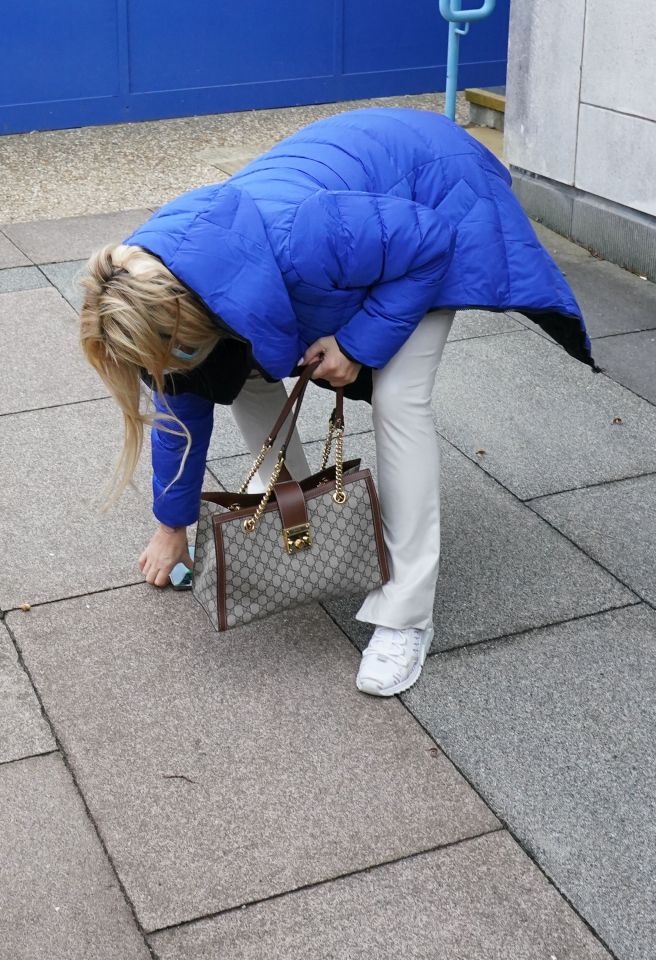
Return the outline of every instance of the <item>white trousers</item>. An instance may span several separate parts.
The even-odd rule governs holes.
[[[427,627],[432,621],[434,601],[439,569],[440,541],[440,458],[438,438],[434,427],[431,399],[438,366],[454,317],[452,310],[440,310],[427,313],[409,339],[384,367],[373,372],[372,412],[376,447],[378,483],[384,534],[390,565],[390,579],[387,584],[369,593],[356,615],[357,620],[394,628]],[[232,406],[233,416],[253,456],[258,452],[287,396],[283,383],[270,384],[258,375],[250,377]],[[310,474],[299,435],[296,431],[288,450],[287,463],[291,474],[298,480]],[[250,491],[263,490],[277,459],[277,446],[264,462]]]

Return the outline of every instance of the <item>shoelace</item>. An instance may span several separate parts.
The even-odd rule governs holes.
[[[365,652],[367,654],[371,653],[393,662],[403,667],[409,667],[412,657],[418,655],[422,632],[416,628],[409,628],[402,630],[393,630],[389,627],[389,633],[375,635],[371,640]],[[408,651],[408,640],[413,641],[413,648],[411,652]]]

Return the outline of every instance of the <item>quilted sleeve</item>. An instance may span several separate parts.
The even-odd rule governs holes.
[[[302,204],[296,218],[292,248],[294,266],[305,280],[326,289],[367,288],[361,308],[336,334],[337,341],[346,353],[367,366],[382,367],[403,345],[425,314],[437,302],[436,293],[449,266],[455,242],[455,231],[438,211],[406,199],[357,191],[319,191]]]
[[[186,438],[155,428],[151,432],[153,511],[159,521],[169,526],[187,526],[197,521],[208,448],[212,432],[214,403],[194,394],[185,393],[176,395],[165,394],[166,401],[173,412],[187,427],[191,435],[191,445],[184,469],[177,481],[164,493],[167,486],[177,474],[186,446]],[[156,411],[167,412],[161,397],[155,390],[153,396]]]

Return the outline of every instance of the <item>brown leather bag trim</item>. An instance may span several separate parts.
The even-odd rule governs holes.
[[[277,483],[275,487],[277,504],[284,529],[301,526],[308,523],[306,500],[302,489],[296,481],[291,480]]]
[[[225,631],[227,627],[226,592],[226,577],[224,544],[221,526],[213,523],[215,549],[216,553],[217,587],[217,618],[220,631]]]
[[[373,479],[370,473],[365,479],[370,496],[370,500],[374,519],[374,527],[380,571],[381,571],[382,584],[387,583],[390,578],[389,565],[382,524],[382,519],[379,500]]]

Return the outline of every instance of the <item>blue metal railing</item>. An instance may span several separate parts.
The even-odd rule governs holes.
[[[496,0],[484,0],[481,7],[469,10],[461,10],[462,0],[439,0],[439,7],[441,15],[449,22],[445,113],[450,119],[455,120],[460,37],[466,35],[469,30],[470,22],[480,20],[488,16],[494,11]]]

